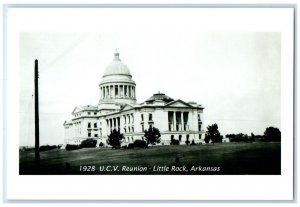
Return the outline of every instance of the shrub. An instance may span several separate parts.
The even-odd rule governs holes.
[[[81,148],[95,148],[97,143],[97,140],[90,138],[89,139],[83,140],[80,145]]]
[[[55,149],[58,147],[55,145],[43,145],[39,147],[39,151],[46,151]]]
[[[171,143],[169,144],[174,145],[179,145],[179,140],[173,139],[171,139]]]
[[[191,141],[187,140],[185,141],[186,145],[189,145],[191,143],[189,142]]]
[[[104,147],[104,145],[101,141],[99,144],[99,147]]]
[[[247,134],[240,133],[238,134],[227,134],[226,137],[230,139],[230,142],[243,142],[254,141],[254,138],[251,137],[253,137],[252,134],[250,138]]]
[[[69,151],[70,150],[74,150],[81,149],[81,147],[82,146],[78,145],[67,144],[66,146],[66,150]]]
[[[193,141],[195,140],[192,140],[191,145],[195,145],[197,144]]]
[[[133,149],[134,148],[134,144],[133,143],[129,143],[128,145],[128,149]]]
[[[135,140],[133,144],[135,146],[133,147],[142,148],[147,148],[147,144],[146,141],[142,140]]]

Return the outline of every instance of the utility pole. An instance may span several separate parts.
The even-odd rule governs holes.
[[[38,170],[40,165],[40,160],[39,143],[39,110],[38,93],[38,61],[36,58],[35,63],[34,78],[35,96],[35,165]]]

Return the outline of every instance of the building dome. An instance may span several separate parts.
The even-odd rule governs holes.
[[[136,103],[136,99],[135,88],[136,86],[135,81],[132,80],[132,76],[127,66],[120,61],[119,54],[117,51],[114,54],[114,59],[110,65],[105,69],[102,80],[99,85],[100,91],[100,95],[99,106],[106,108],[109,107],[106,105],[134,104]]]
[[[130,76],[131,78],[131,74],[127,66],[121,62],[118,51],[117,50],[114,54],[114,60],[109,64],[104,72],[103,77],[109,76],[112,75],[123,75]]]
[[[156,94],[155,94],[146,100],[146,103],[153,103],[155,101],[159,100],[163,101],[167,103],[175,100],[166,95],[162,93],[158,93]]]

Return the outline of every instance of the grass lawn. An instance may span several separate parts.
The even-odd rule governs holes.
[[[34,151],[20,152],[20,174],[52,174],[57,175],[62,174],[82,174],[87,175],[112,174],[117,175],[132,174],[171,175],[169,174],[180,175],[195,174],[216,175],[231,175],[240,175],[244,174],[261,175],[277,175],[281,173],[281,146],[279,142],[253,142],[251,143],[224,143],[201,145],[188,146],[184,145],[176,146],[160,146],[144,149],[117,149],[101,148],[83,149],[71,151],[61,150],[56,149],[40,153],[41,160],[40,169],[37,170],[34,165]],[[123,171],[122,168],[137,167],[147,167],[146,171]],[[80,166],[89,166],[95,166],[95,171],[80,171]],[[100,167],[110,170],[112,170],[114,166],[117,171],[100,171]],[[186,171],[171,171],[172,167],[178,169],[186,169]],[[159,167],[162,171],[153,171]],[[175,162],[177,156],[180,162]],[[195,168],[200,167],[195,170],[190,170]],[[168,167],[170,168],[164,171]]]

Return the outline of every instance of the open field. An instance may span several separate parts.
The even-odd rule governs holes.
[[[258,175],[270,174],[277,175],[281,173],[281,146],[279,142],[253,142],[251,143],[223,143],[202,145],[186,146],[160,146],[144,149],[117,149],[101,148],[83,149],[71,151],[61,150],[57,149],[49,151],[41,152],[41,165],[39,170],[36,170],[34,163],[34,151],[20,152],[20,174],[82,174],[86,175],[105,174],[144,174],[163,175],[174,174],[178,175],[197,174],[210,175],[214,174],[233,175],[247,174]],[[87,171],[83,172],[83,166],[95,166],[94,171]],[[136,168],[135,171],[126,171],[132,167],[144,167],[145,171]],[[113,171],[99,171],[102,166],[107,170]],[[170,170],[175,169],[184,170],[183,172]],[[154,171],[158,169],[159,167],[161,171]],[[177,163],[175,161],[177,156]],[[200,166],[202,168],[195,168]]]

